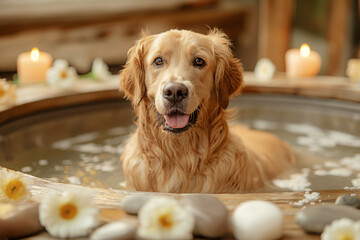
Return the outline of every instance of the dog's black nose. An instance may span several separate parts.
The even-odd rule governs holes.
[[[168,83],[164,86],[163,90],[163,94],[164,98],[171,102],[175,103],[178,102],[182,101],[183,99],[187,97],[188,93],[188,89],[187,88],[184,84],[178,83]]]

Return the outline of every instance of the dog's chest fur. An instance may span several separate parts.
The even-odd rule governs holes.
[[[147,126],[152,121],[149,119],[139,119],[137,130],[129,140],[125,148],[122,160],[128,188],[132,190],[145,191],[174,192],[210,192],[214,193],[227,192],[237,192],[247,190],[252,188],[260,182],[256,179],[250,179],[254,176],[259,176],[256,167],[249,167],[247,152],[240,143],[240,139],[232,135],[228,134],[228,127],[225,120],[221,119],[211,126],[192,129],[191,133],[175,136],[153,127],[143,128],[141,122],[144,120],[148,121]],[[251,181],[241,181],[241,179],[247,179]]]

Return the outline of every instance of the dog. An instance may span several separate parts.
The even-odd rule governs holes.
[[[128,52],[128,59],[120,73],[120,88],[131,102],[135,112],[137,129],[127,141],[121,159],[128,190],[180,193],[236,193],[253,191],[262,187],[268,181],[290,166],[294,161],[292,150],[287,144],[269,133],[252,130],[242,125],[228,126],[229,113],[228,106],[230,97],[241,93],[243,82],[243,70],[240,61],[233,56],[229,39],[222,31],[214,29],[206,35],[184,30],[171,30],[155,35],[144,35]]]

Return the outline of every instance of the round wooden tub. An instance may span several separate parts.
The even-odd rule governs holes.
[[[130,104],[122,99],[122,93],[117,90],[118,82],[116,80],[106,83],[98,83],[90,81],[80,81],[69,91],[49,89],[42,85],[25,86],[18,89],[18,99],[16,105],[10,108],[5,108],[0,111],[0,166],[30,174],[36,186],[32,191],[35,198],[40,200],[46,192],[57,191],[61,188],[90,188],[95,192],[98,203],[103,207],[102,216],[111,220],[121,218],[124,214],[119,208],[121,199],[132,192],[124,191],[124,180],[119,159],[124,141],[134,128],[132,110]],[[231,106],[237,108],[237,121],[247,124],[252,127],[271,132],[278,135],[293,146],[300,163],[283,178],[295,171],[308,168],[316,174],[316,168],[312,169],[311,164],[331,162],[357,154],[358,149],[356,141],[360,140],[360,87],[349,83],[346,79],[325,77],[290,80],[280,76],[268,83],[257,82],[251,73],[246,73],[244,95],[231,101]],[[304,198],[305,189],[299,188],[292,191],[276,186],[256,193],[230,194],[220,194],[214,195],[226,205],[230,212],[238,205],[245,201],[259,199],[271,201],[281,208],[285,216],[284,239],[319,239],[319,236],[308,235],[299,228],[295,221],[294,216],[300,209],[297,203]],[[334,203],[338,195],[355,193],[357,188],[351,185],[351,178],[358,174],[355,170],[352,176],[342,177],[343,181],[333,181],[337,176],[327,176],[326,181],[309,177],[312,183],[311,190],[320,193],[320,199],[312,204]],[[352,136],[355,142],[346,144],[337,142],[337,136],[346,136]],[[312,139],[305,135],[310,131],[322,131],[322,138]],[[317,145],[313,143],[317,139],[329,138],[330,134],[334,140]],[[180,198],[181,194],[170,194]]]

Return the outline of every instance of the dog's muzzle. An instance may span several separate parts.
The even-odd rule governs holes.
[[[166,103],[167,109],[164,115],[158,114],[158,120],[160,125],[162,125],[164,130],[169,131],[175,133],[180,133],[185,131],[195,124],[199,113],[199,108],[194,111],[194,112],[190,114],[186,114],[184,111],[184,106],[186,101],[188,97],[188,88],[184,84],[176,82],[169,82],[164,86],[163,91],[163,98]]]
[[[195,125],[197,120],[200,109],[200,105],[194,112],[190,114],[186,114],[181,111],[177,109],[173,109],[170,113],[163,115],[159,113],[158,114],[158,121],[160,126],[163,126],[163,130],[168,131],[174,133],[181,133],[186,131],[191,127]]]

